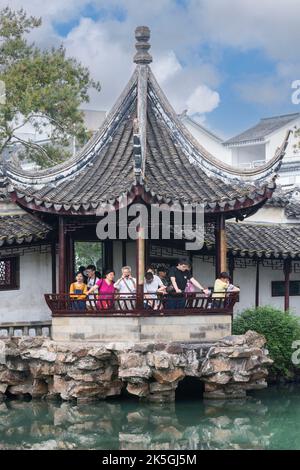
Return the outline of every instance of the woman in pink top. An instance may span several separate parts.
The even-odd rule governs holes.
[[[109,309],[113,307],[114,300],[114,291],[115,293],[114,282],[115,272],[112,270],[106,270],[104,274],[104,278],[98,280],[94,286],[87,292],[87,295],[93,293],[98,287],[98,294],[97,296],[98,300],[96,304],[98,309]]]

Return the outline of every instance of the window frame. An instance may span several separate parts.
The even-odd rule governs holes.
[[[0,263],[4,261],[4,262],[8,262],[9,261],[11,265],[10,267],[11,271],[11,275],[10,284],[0,285],[0,292],[3,291],[19,290],[20,288],[20,260],[19,256],[2,256],[4,257],[0,257]]]
[[[275,286],[281,284],[284,288],[285,281],[271,281],[271,293],[272,297],[283,297],[285,296],[284,292],[283,294],[277,294],[274,292]],[[290,280],[289,283],[289,292],[290,290],[289,296],[292,297],[299,297],[300,295],[300,290],[299,288],[299,293],[295,294],[296,293],[291,293],[293,292],[291,286],[291,284],[295,283],[299,283],[300,285],[300,280]]]

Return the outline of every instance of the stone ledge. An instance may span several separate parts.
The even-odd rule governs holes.
[[[117,342],[113,343],[99,342],[59,342],[40,337],[16,337],[0,339],[1,352],[0,373],[0,398],[4,399],[9,395],[20,397],[27,395],[50,399],[59,397],[64,400],[74,400],[83,401],[96,400],[119,395],[125,391],[140,398],[155,402],[173,401],[178,383],[186,377],[193,377],[205,382],[205,398],[238,398],[245,395],[248,390],[266,387],[267,367],[272,363],[265,348],[265,338],[257,333],[249,331],[244,335],[223,337],[220,341],[211,343],[194,342]]]
[[[231,315],[201,315],[197,316],[193,315],[185,315],[181,316],[137,317],[89,317],[85,318],[81,317],[53,317],[52,326],[52,338],[57,341],[71,341],[75,340],[90,341],[130,341],[134,342],[145,341],[194,341],[192,340],[217,341],[223,337],[231,334]]]

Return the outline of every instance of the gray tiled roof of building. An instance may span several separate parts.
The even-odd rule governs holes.
[[[289,123],[300,117],[300,113],[294,113],[266,118],[262,118],[256,125],[233,137],[224,142],[225,146],[253,141],[263,141],[265,137]]]
[[[286,190],[280,189],[282,188],[277,188],[273,194],[272,198],[268,200],[267,205],[268,206],[285,208],[284,209],[285,214],[288,219],[300,219],[300,199],[298,195],[296,198],[296,194],[300,194],[300,187],[294,187]]]
[[[39,241],[44,240],[52,229],[49,225],[40,220],[38,216],[30,214],[24,212],[23,214],[13,215],[8,215],[0,216],[0,246],[25,243],[30,243],[34,241]]]
[[[228,251],[235,255],[251,257],[255,256],[262,257],[277,257],[282,258],[287,257],[300,258],[300,224],[275,224],[243,223],[227,222],[226,228]],[[205,246],[213,248],[215,243],[213,230],[208,230],[205,236]]]

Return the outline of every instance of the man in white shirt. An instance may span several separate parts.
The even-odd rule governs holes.
[[[120,310],[129,310],[135,308],[135,302],[132,298],[132,294],[136,294],[136,279],[132,277],[131,272],[131,266],[123,266],[122,269],[122,276],[115,282],[114,286],[120,295],[119,306]],[[123,300],[127,298],[129,300]]]
[[[94,287],[99,279],[96,275],[96,267],[93,265],[88,265],[86,269],[88,290],[90,290],[90,288]],[[89,295],[88,298],[89,299],[86,304],[88,309],[96,309],[95,296],[98,292],[97,288],[94,293]]]
[[[144,304],[145,308],[153,308],[153,310],[156,310],[160,307],[161,301],[156,297],[160,294],[166,293],[166,288],[158,276],[154,277],[153,272],[149,271],[145,274],[144,289]]]

